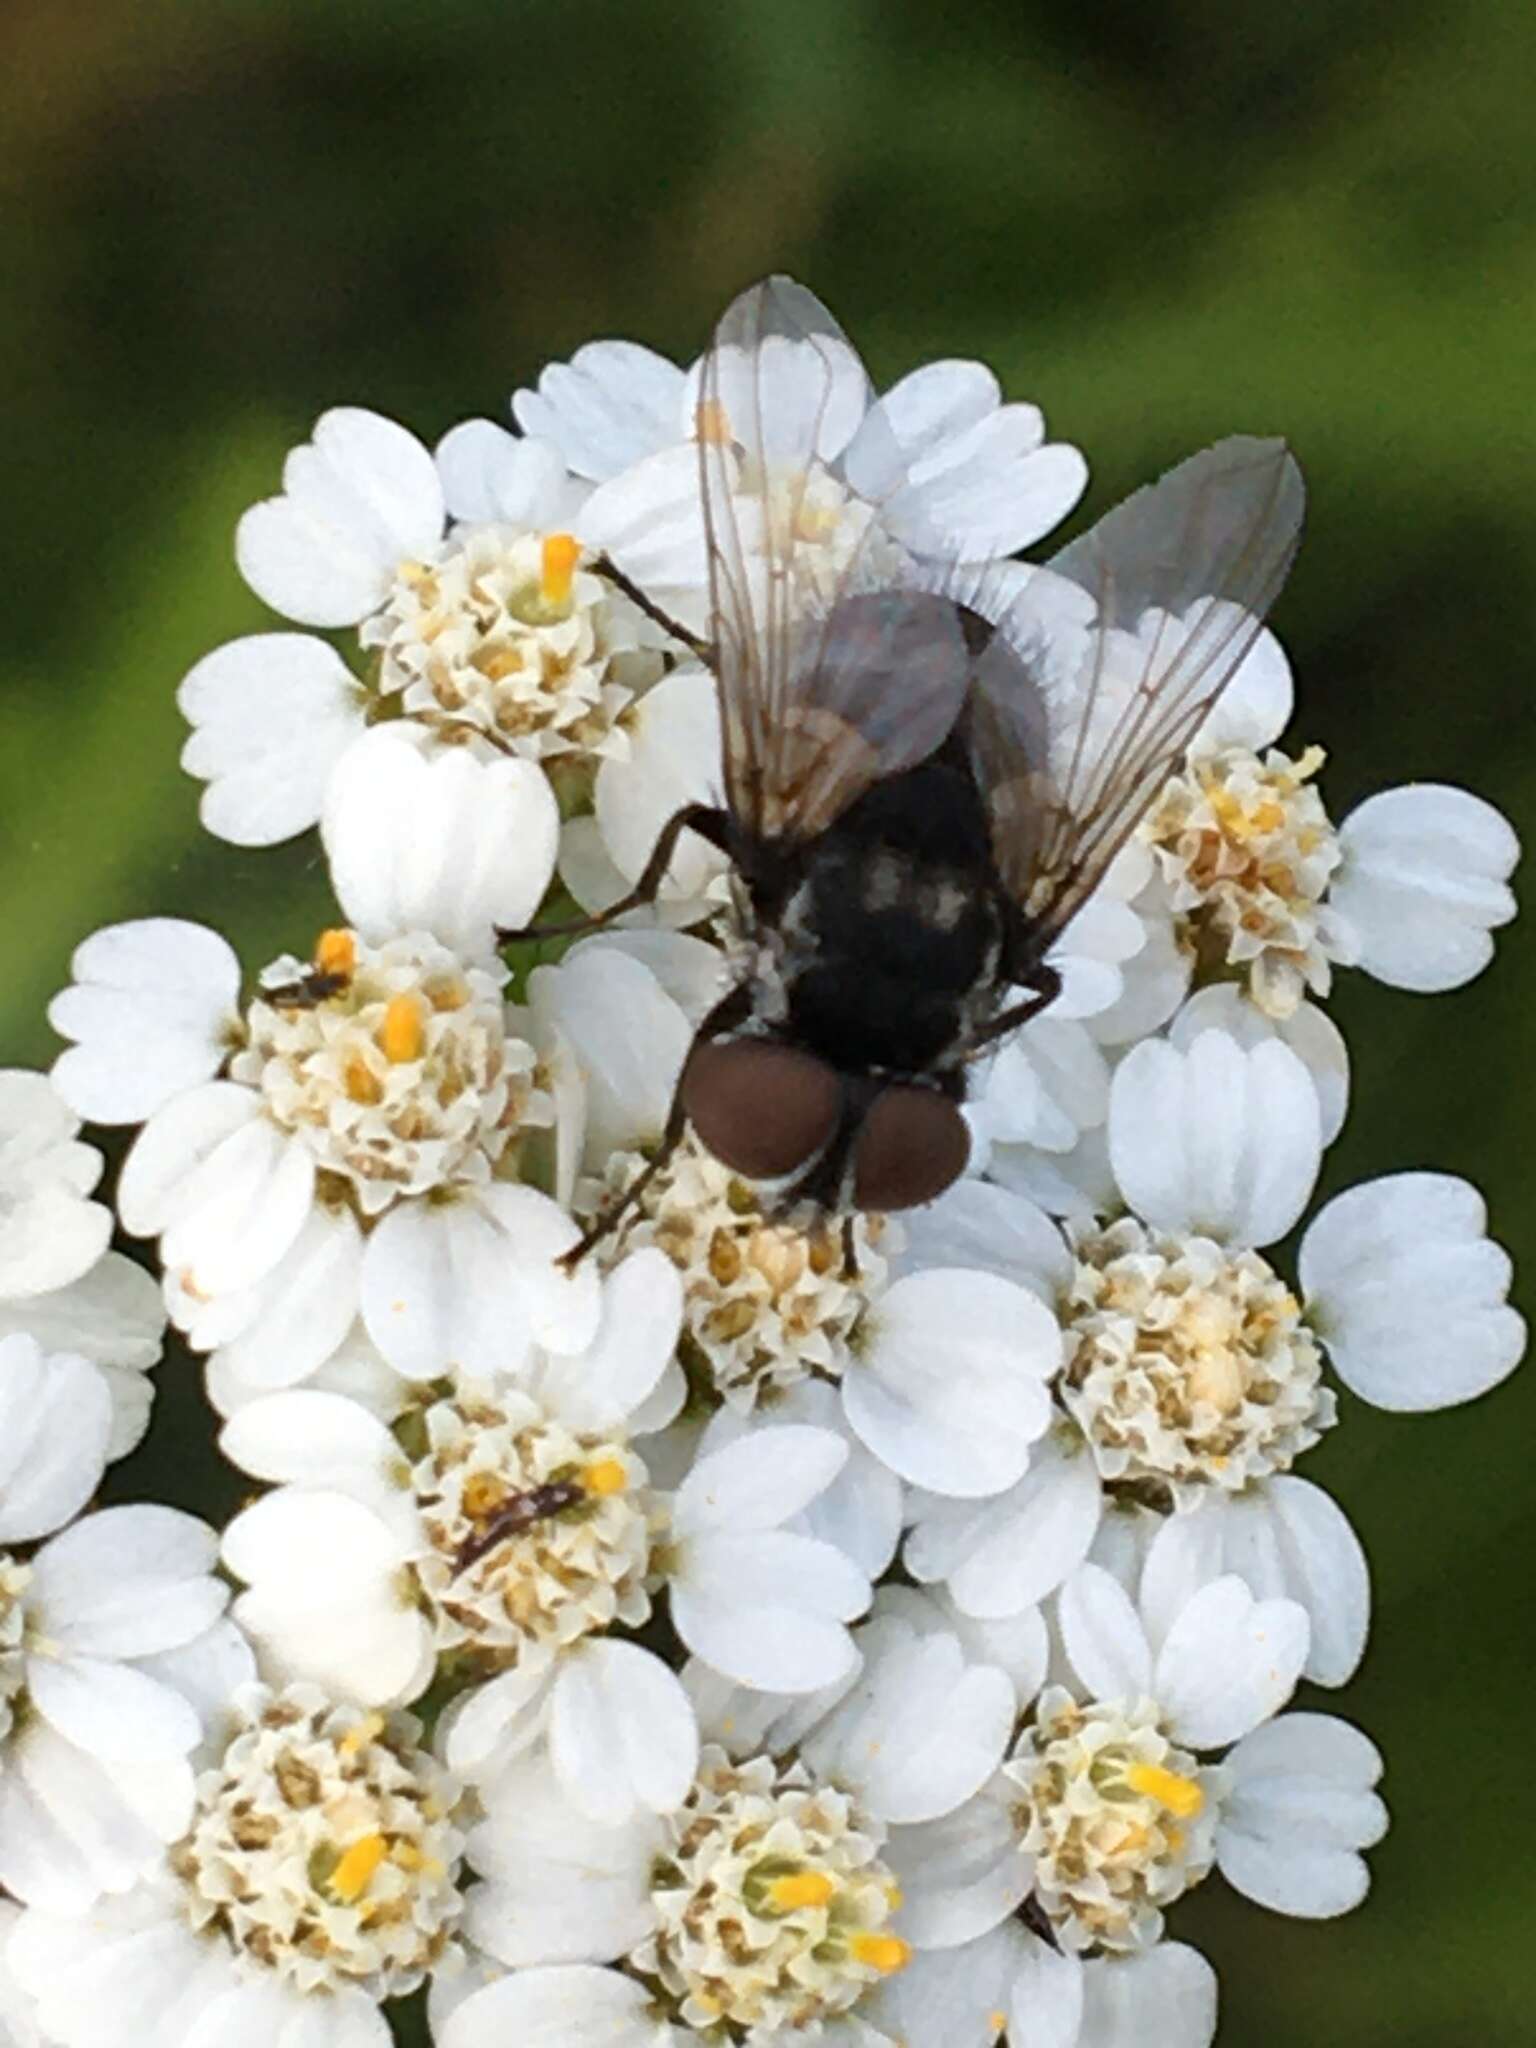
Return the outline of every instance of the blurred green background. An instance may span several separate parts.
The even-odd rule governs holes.
[[[1278,620],[1299,670],[1299,734],[1330,749],[1323,787],[1336,817],[1369,790],[1411,777],[1467,783],[1525,822],[1536,777],[1530,720],[1536,552],[1536,10],[1504,0],[1345,0],[1287,9],[1187,0],[975,0],[963,10],[862,0],[531,6],[520,0],[195,0],[9,0],[0,21],[0,378],[7,396],[0,795],[7,945],[0,1058],[44,1063],[53,1049],[40,1012],[79,937],[105,921],[159,911],[212,919],[255,961],[310,937],[325,913],[314,840],[252,856],[199,837],[172,690],[198,654],[264,620],[232,569],[232,525],[327,404],[370,404],[433,437],[594,335],[625,334],[688,357],[731,291],[771,267],[789,268],[829,297],[883,381],[929,355],[979,354],[1091,455],[1095,512],[1174,456],[1234,428],[1289,434],[1311,477],[1310,535]],[[1532,2041],[1536,1893],[1529,1706],[1536,1373],[1465,1412],[1409,1421],[1346,1406],[1345,1423],[1306,1466],[1349,1504],[1376,1563],[1377,1639],[1344,1708],[1384,1744],[1395,1820],[1368,1908],[1330,1928],[1283,1923],[1206,1888],[1174,1922],[1219,1962],[1231,2048],[1428,2048]],[[1518,927],[1484,980],[1453,996],[1418,1000],[1346,975],[1334,1005],[1359,1061],[1354,1110],[1328,1184],[1431,1163],[1474,1178],[1518,1256],[1536,1235],[1525,1066],[1536,955]],[[151,1450],[111,1483],[216,1508],[229,1498],[208,1464],[194,1371],[170,1356]]]

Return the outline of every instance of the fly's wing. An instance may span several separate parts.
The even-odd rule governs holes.
[[[873,782],[917,764],[941,744],[964,706],[969,663],[954,606],[917,587],[914,566],[884,530],[870,507],[847,491],[832,467],[868,413],[871,395],[861,363],[836,322],[812,293],[777,277],[749,289],[727,308],[701,369],[696,430],[711,593],[713,657],[721,697],[725,787],[730,810],[751,833],[764,838],[808,838],[824,830]]]
[[[1235,436],[1195,455],[1121,504],[1039,570],[1007,565],[972,598],[998,625],[977,669],[967,723],[975,771],[988,804],[996,864],[1006,887],[1049,944],[1081,906],[1185,752],[1212,707],[1253,647],[1295,555],[1305,504],[1300,471],[1283,442]],[[1011,569],[1017,588],[999,593],[997,578]]]

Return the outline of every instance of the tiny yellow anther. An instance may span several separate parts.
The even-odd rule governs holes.
[[[1156,1765],[1135,1764],[1126,1772],[1126,1781],[1133,1790],[1155,1800],[1168,1811],[1185,1820],[1196,1818],[1204,1808],[1205,1794],[1199,1783]]]
[[[321,973],[350,979],[356,968],[357,948],[356,936],[349,928],[334,928],[323,931],[317,940],[314,951],[314,965]]]
[[[330,1891],[345,1904],[353,1904],[361,1897],[388,1852],[388,1846],[382,1834],[372,1834],[360,1838],[345,1851],[332,1874],[329,1883]]]
[[[375,1105],[383,1099],[383,1085],[361,1057],[353,1057],[347,1061],[344,1071],[344,1086],[349,1100],[366,1106]]]
[[[893,1974],[905,1968],[910,1961],[912,1952],[909,1943],[897,1936],[888,1934],[864,1932],[855,1936],[850,1946],[852,1955],[856,1960],[885,1974]]]
[[[900,1886],[893,1881],[886,1884],[885,1893],[889,1907],[892,1912],[900,1910],[904,1902],[904,1895]]]
[[[775,1908],[786,1913],[803,1908],[817,1908],[827,1905],[836,1893],[835,1881],[824,1872],[808,1870],[778,1878],[768,1886],[769,1899]]]
[[[435,1879],[444,1875],[444,1867],[440,1859],[428,1856],[413,1843],[401,1840],[390,1850],[390,1861],[399,1868]]]
[[[350,1756],[372,1743],[384,1732],[386,1725],[384,1717],[375,1711],[364,1716],[338,1743],[338,1750],[343,1755]]]
[[[695,416],[696,436],[699,441],[722,445],[729,443],[732,438],[729,419],[724,406],[719,399],[705,399],[697,405]]]
[[[989,2031],[995,2035],[1000,2034],[1007,2024],[1008,2014],[1000,2009],[995,2009],[987,2015],[987,2026]]]
[[[547,606],[558,609],[568,606],[571,600],[574,575],[581,551],[580,543],[570,533],[553,533],[544,538],[541,551],[540,595]]]
[[[378,1042],[387,1059],[393,1064],[407,1063],[420,1058],[425,1044],[425,1023],[421,1001],[414,993],[401,993],[390,998],[378,1035]]]
[[[595,1461],[584,1468],[580,1481],[588,1493],[601,1497],[613,1496],[624,1491],[629,1480],[626,1465],[618,1458],[608,1458]]]

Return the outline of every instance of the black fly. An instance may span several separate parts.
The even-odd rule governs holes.
[[[711,599],[709,642],[690,642],[716,675],[723,725],[722,803],[690,803],[669,819],[634,890],[584,930],[655,898],[681,833],[693,830],[727,855],[737,876],[736,983],[698,1027],[657,1156],[566,1257],[572,1264],[620,1220],[690,1124],[723,1164],[770,1187],[774,1210],[897,1210],[936,1198],[966,1165],[966,1064],[1053,1000],[1061,983],[1048,958],[1253,644],[1295,553],[1304,502],[1299,471],[1281,442],[1235,437],[1195,456],[1128,500],[1040,569],[1007,562],[979,570],[915,559],[889,539],[879,504],[909,480],[910,456],[898,444],[864,449],[872,516],[833,575],[808,487],[827,480],[826,414],[853,352],[827,310],[802,287],[774,278],[743,293],[724,314],[702,368],[696,430]],[[676,633],[616,563],[600,565]],[[807,369],[820,381],[820,406],[805,403]]]

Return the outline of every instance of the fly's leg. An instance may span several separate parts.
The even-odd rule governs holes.
[[[1061,977],[1053,967],[1042,963],[1032,969],[1024,984],[1031,992],[1026,999],[1004,1011],[974,1034],[965,1047],[965,1058],[973,1057],[1038,1014],[1057,998],[1061,990]]]
[[[858,1264],[854,1217],[850,1214],[844,1217],[841,1229],[843,1255],[842,1278],[845,1283],[853,1283],[858,1279],[860,1270]]]
[[[597,557],[592,565],[594,572],[605,578],[634,603],[643,613],[708,666],[713,666],[713,648],[656,604],[636,583],[617,567],[610,557],[605,554]]]
[[[651,1182],[667,1165],[681,1140],[686,1124],[680,1081],[674,1094],[660,1143],[656,1152],[629,1184],[606,1201],[579,1240],[555,1261],[566,1272],[573,1272],[587,1255],[619,1226],[629,1212],[637,1206]]]
[[[721,808],[703,803],[685,804],[668,819],[657,839],[642,874],[632,889],[608,908],[591,916],[556,924],[518,928],[497,928],[497,944],[581,936],[602,929],[628,911],[650,904],[655,899],[683,830],[692,830],[722,852],[727,850],[727,815]]]

